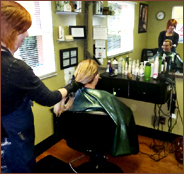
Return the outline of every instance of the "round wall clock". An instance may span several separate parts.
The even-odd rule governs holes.
[[[163,20],[165,16],[165,13],[161,11],[157,12],[156,16],[157,20]]]

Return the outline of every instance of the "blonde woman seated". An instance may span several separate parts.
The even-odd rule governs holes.
[[[113,146],[111,155],[116,156],[133,154],[137,154],[139,150],[138,140],[138,136],[136,131],[136,127],[133,114],[130,108],[123,103],[115,96],[105,91],[95,89],[96,84],[98,83],[99,77],[98,70],[98,66],[96,62],[90,59],[88,59],[80,62],[74,73],[75,80],[84,84],[84,87],[76,92],[72,98],[71,96],[69,100],[66,105],[64,100],[54,106],[54,111],[58,117],[61,113],[61,117],[63,112],[67,110],[74,111],[103,111],[109,115],[115,123],[117,125],[115,133]]]

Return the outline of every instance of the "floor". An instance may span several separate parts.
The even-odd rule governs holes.
[[[146,137],[142,136],[139,136],[139,146],[140,150],[138,154],[137,155],[133,155],[121,157],[112,157],[109,155],[107,155],[108,159],[108,161],[113,163],[120,167],[124,172],[125,173],[183,173],[183,164],[179,163],[176,159],[175,156],[176,155],[172,152],[174,147],[173,147],[171,143],[162,142],[158,140],[154,140],[151,138]],[[40,155],[36,158],[37,162],[43,158],[49,155],[51,155],[59,159],[68,164],[71,161],[85,154],[74,150],[67,146],[66,141],[63,139],[57,143]],[[89,160],[89,156],[86,156],[79,159],[72,163],[73,168],[78,166]],[[159,149],[163,148],[164,146],[165,151]],[[154,148],[156,150],[154,151],[150,147]],[[162,157],[165,155],[167,156],[163,158]],[[151,159],[154,158],[155,160]],[[159,160],[160,157],[161,159]]]

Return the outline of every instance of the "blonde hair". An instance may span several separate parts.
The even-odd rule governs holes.
[[[75,79],[75,80],[84,84],[91,83],[95,77],[98,73],[98,66],[96,62],[90,59],[86,59],[88,60],[84,60],[80,62],[76,69],[74,73]]]
[[[14,50],[16,40],[18,35],[23,33],[27,31],[30,27],[32,25],[32,21],[30,13],[21,5],[19,3],[12,1],[1,1],[1,40],[6,46],[8,48],[11,50]]]
[[[74,73],[75,79],[78,82],[80,82],[84,84],[84,85],[89,83],[93,82],[93,81],[95,77],[98,73],[98,66],[96,62],[90,59],[86,59],[88,60],[84,60],[79,63]],[[55,116],[60,116],[63,112],[71,108],[73,103],[73,97],[71,96],[64,98],[58,103],[54,106],[54,113],[57,115]],[[69,99],[68,100],[66,103],[67,98]]]

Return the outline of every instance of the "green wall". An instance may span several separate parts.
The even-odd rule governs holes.
[[[183,5],[183,1],[134,1],[138,4],[135,5],[135,13],[134,36],[134,49],[132,53],[129,53],[129,57],[133,59],[141,59],[141,52],[143,48],[153,48],[157,47],[157,43],[158,37],[159,32],[165,29],[166,23],[169,18],[170,20],[171,13],[171,9],[173,5]],[[58,34],[58,25],[64,27],[65,35],[69,34],[68,33],[68,25],[85,25],[84,20],[84,14],[72,15],[60,15],[55,13],[55,2],[52,0],[53,22],[54,40],[55,56],[57,72],[56,76],[43,80],[46,86],[51,90],[55,90],[65,85],[64,76],[64,71],[60,70],[59,49],[65,49],[74,47],[78,47],[78,54],[79,62],[84,59],[84,41],[82,40],[71,42],[65,43],[67,42],[59,43],[57,42]],[[33,109],[36,135],[35,140],[35,145],[39,143],[53,134],[53,120],[52,115],[48,107],[44,107],[34,103]],[[119,98],[132,109],[135,118],[136,124],[147,127],[152,127],[151,122],[151,117],[153,114],[153,110],[154,104],[138,101],[123,98]],[[149,5],[148,18],[148,32],[138,34],[138,24],[139,4],[140,2],[145,3]],[[92,30],[92,6],[90,4],[88,14],[89,18],[88,23],[89,26],[88,31],[88,50],[92,56],[93,49]],[[180,107],[181,115],[183,116],[183,78],[177,78],[176,81],[177,81],[176,86],[178,94],[178,99]],[[183,126],[178,118],[178,124],[174,127],[173,133],[183,135]],[[164,11],[166,14],[166,18],[162,21],[156,21],[155,16],[156,12],[160,10]],[[183,58],[183,44],[179,44],[177,50]],[[163,107],[166,113],[167,109],[166,104]],[[167,125],[164,126],[164,131],[167,131]],[[106,58],[104,61],[104,66],[106,66]],[[127,55],[123,55],[124,58]],[[84,1],[83,6],[84,8]]]

